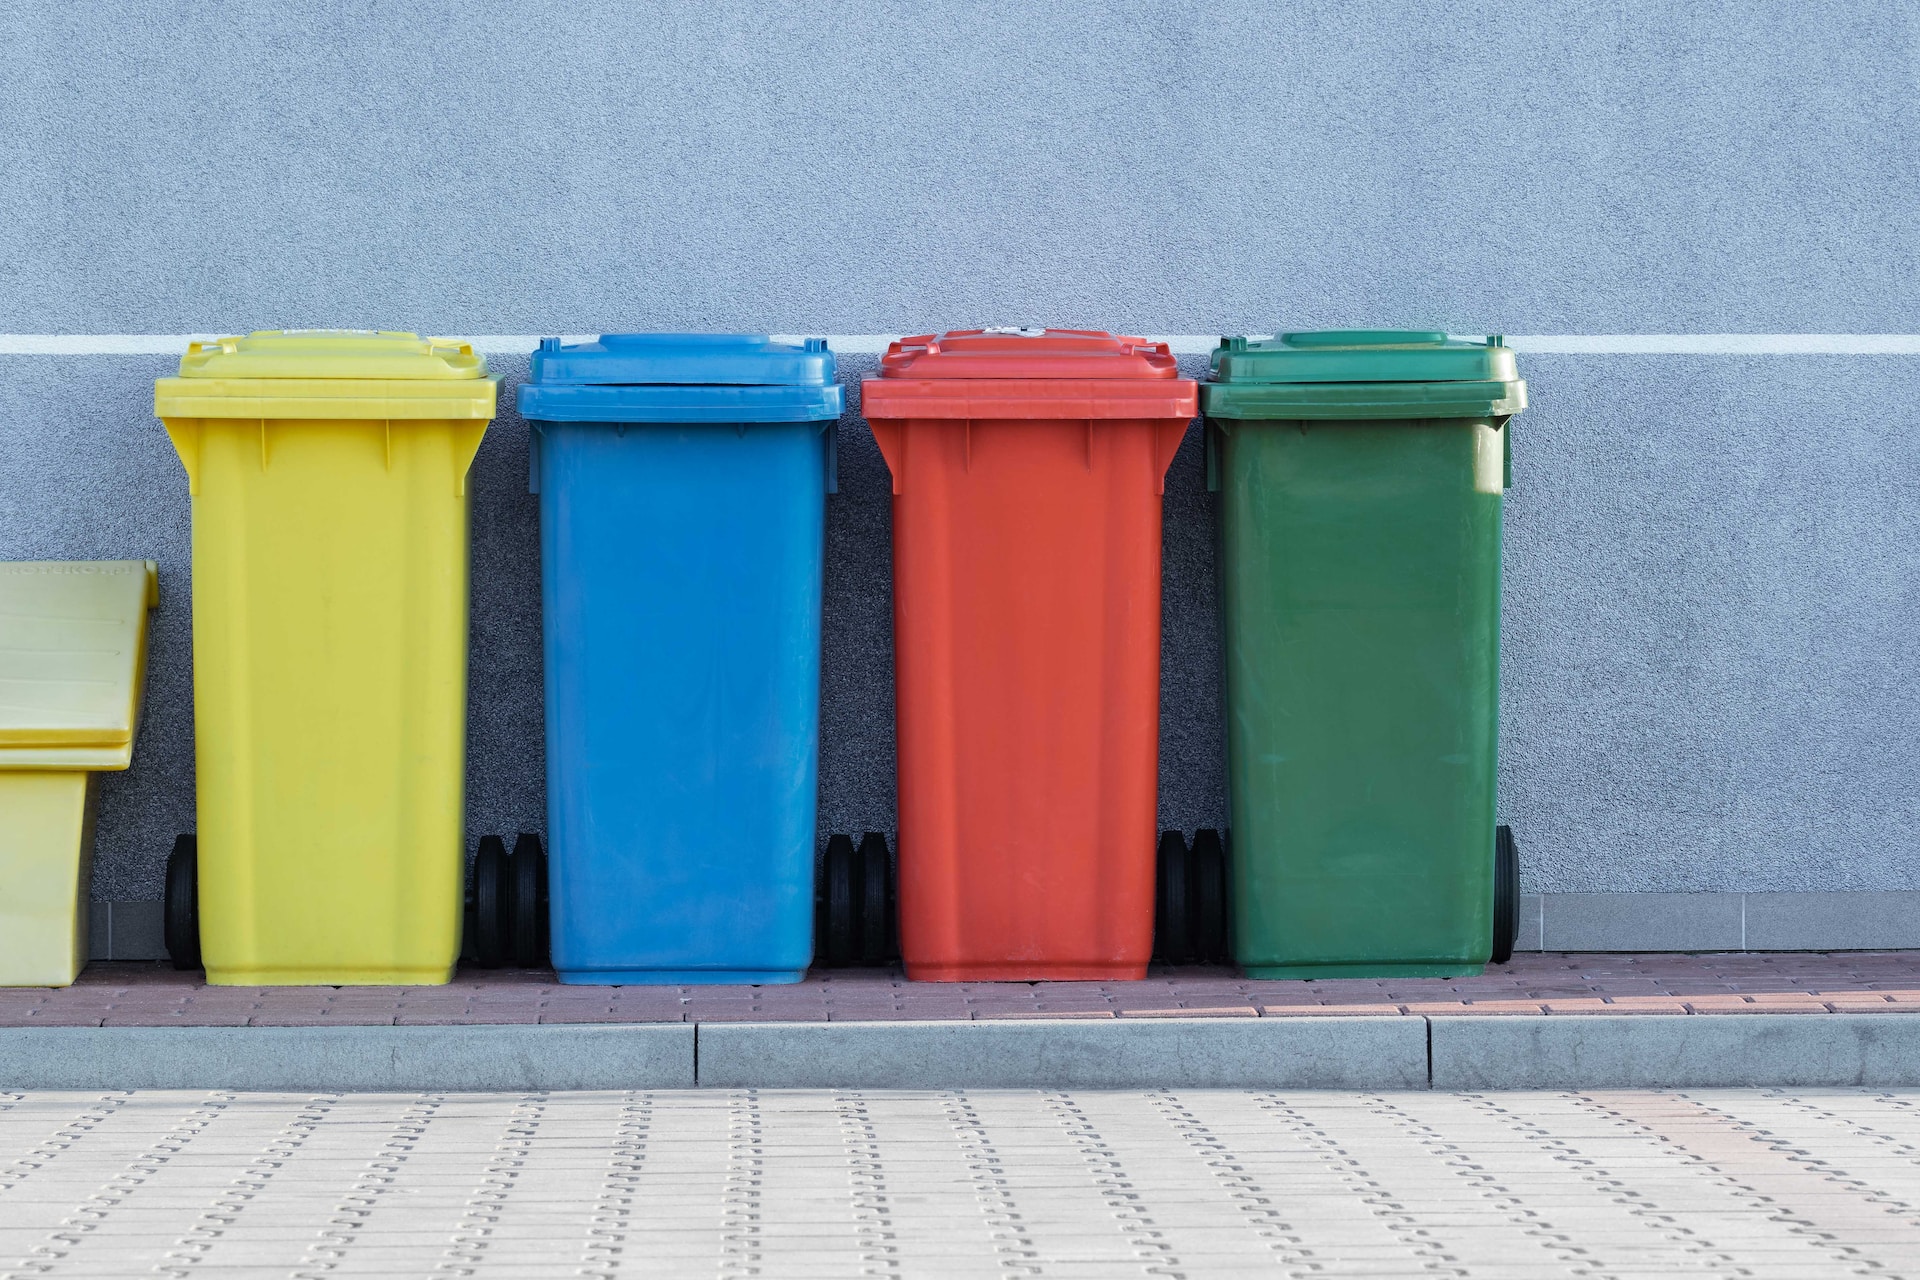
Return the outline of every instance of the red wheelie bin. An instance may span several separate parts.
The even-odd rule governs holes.
[[[1139,979],[1152,950],[1155,870],[1163,476],[1196,411],[1196,390],[1164,343],[1080,330],[968,330],[895,342],[863,389],[863,409],[893,475],[901,951],[909,977],[921,980]]]

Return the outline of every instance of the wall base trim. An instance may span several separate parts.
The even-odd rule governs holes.
[[[1920,891],[1885,890],[1849,892],[1719,892],[1523,894],[1518,950],[1567,952],[1780,951],[1902,950],[1920,948]]]

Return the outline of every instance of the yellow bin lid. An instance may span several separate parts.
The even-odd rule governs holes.
[[[123,769],[129,764],[139,711],[145,663],[147,611],[158,601],[157,572],[152,561],[0,563],[0,769]]]
[[[249,335],[190,344],[176,377],[156,380],[155,411],[162,418],[357,419],[492,419],[498,381],[489,375],[485,359],[461,340],[426,338],[408,332],[323,330],[319,331],[260,331]]]

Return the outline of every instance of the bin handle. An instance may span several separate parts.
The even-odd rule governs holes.
[[[1164,495],[1165,474],[1177,454],[1192,423],[1191,419],[1163,420],[1155,426],[1157,492]]]
[[[869,419],[868,424],[891,474],[891,493],[896,496],[901,495],[905,466],[906,438],[903,419]]]
[[[488,426],[489,420],[457,422],[453,428],[453,455],[455,496],[464,498],[467,494],[467,477]]]
[[[199,419],[163,418],[163,424],[186,474],[190,496],[197,496],[199,492],[199,471],[202,424]]]

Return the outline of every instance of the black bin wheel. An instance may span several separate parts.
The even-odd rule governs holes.
[[[857,872],[859,859],[851,836],[835,833],[828,840],[824,855],[818,892],[816,960],[824,968],[848,967],[856,959],[858,936],[855,919],[859,895],[855,883],[863,879]]]
[[[1490,962],[1494,964],[1506,964],[1511,961],[1519,930],[1519,872],[1517,850],[1511,828],[1503,824],[1497,827],[1494,854],[1493,934]]]
[[[164,942],[174,969],[184,971],[197,970],[202,967],[197,886],[197,837],[193,834],[179,834],[167,860],[164,896],[163,929]]]
[[[508,961],[510,953],[509,919],[507,905],[508,856],[504,841],[496,834],[481,837],[472,869],[470,901],[470,945],[474,962],[481,968],[499,968]]]
[[[1188,852],[1184,837],[1180,831],[1166,831],[1161,836],[1156,863],[1156,917],[1154,958],[1165,964],[1186,964],[1191,958],[1190,910]]]
[[[1229,961],[1227,931],[1227,870],[1224,846],[1218,830],[1202,829],[1197,831],[1188,854],[1189,902],[1192,923],[1189,933],[1194,963],[1212,965],[1225,964]]]
[[[518,835],[508,862],[506,903],[510,944],[513,963],[522,968],[544,968],[549,962],[548,870],[546,857],[539,835],[523,832]]]
[[[870,966],[890,965],[897,956],[896,906],[893,873],[886,839],[881,833],[869,831],[863,834],[857,849],[860,870],[859,961]]]

